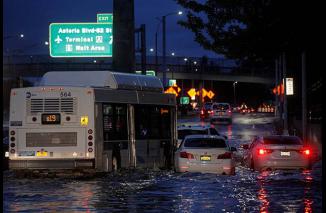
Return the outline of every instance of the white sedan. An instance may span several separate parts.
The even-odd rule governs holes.
[[[230,147],[227,141],[224,137],[220,136],[212,135],[190,135],[185,137],[180,146],[175,153],[175,168],[176,172],[194,172],[213,173],[231,175],[235,175],[235,163],[232,152],[237,150],[233,147]]]
[[[304,145],[299,137],[295,136],[273,135],[271,136],[257,137],[253,140],[251,144],[246,144],[242,145],[244,152],[244,161],[246,165],[254,170],[263,171],[263,170],[286,169],[304,169],[310,167],[310,159],[312,155],[310,148]]]

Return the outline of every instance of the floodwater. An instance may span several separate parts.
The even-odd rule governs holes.
[[[254,172],[238,163],[235,176],[227,176],[211,174],[191,173],[176,173],[172,171],[126,171],[101,177],[84,179],[62,178],[44,178],[38,179],[16,178],[8,171],[4,171],[3,188],[3,212],[141,212],[322,212],[322,164],[320,160],[314,166],[312,170],[296,171],[290,171]],[[217,126],[218,130],[230,138],[230,143],[239,148],[241,143],[247,143],[256,134],[271,131],[270,120],[259,119],[246,121],[242,118],[227,126]],[[192,119],[188,121],[197,121]],[[238,154],[241,155],[241,149]]]

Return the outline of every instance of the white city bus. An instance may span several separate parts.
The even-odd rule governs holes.
[[[39,86],[24,88],[11,89],[10,108],[9,137],[9,168],[13,170],[26,169],[72,169],[77,168],[95,169],[95,171],[110,171],[120,168],[141,167],[139,168],[167,167],[171,166],[173,161],[173,150],[176,144],[176,102],[174,94],[164,94],[161,82],[157,77],[104,71],[57,71],[45,73]]]

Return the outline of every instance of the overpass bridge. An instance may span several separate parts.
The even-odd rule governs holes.
[[[168,60],[166,76],[168,79],[172,79],[190,81],[198,80],[207,81],[232,82],[236,81],[238,82],[262,84],[269,85],[273,85],[275,76],[273,71],[269,70],[269,71],[257,69],[245,70],[238,70],[231,64],[224,61],[220,61],[203,65],[201,64],[195,66],[193,63],[180,63],[180,60],[172,59],[174,60]],[[49,71],[65,71],[67,70],[72,71],[111,70],[112,64],[110,60],[104,60],[102,59],[85,62],[85,59],[66,59],[50,58],[46,56],[38,57],[30,57],[28,56],[19,61],[15,61],[9,58],[4,58],[3,67],[3,76],[4,80],[9,79],[15,79],[18,77],[26,78],[41,77],[45,73]],[[146,67],[147,70],[159,70],[160,64],[153,63],[153,60],[148,60]],[[158,77],[162,79],[163,75],[162,71],[157,71],[156,73]],[[141,70],[141,63],[136,63],[136,70]]]
[[[256,69],[244,70],[237,70],[234,66],[229,64],[225,61],[217,62],[209,62],[205,65],[198,63],[197,67],[192,63],[184,63],[183,58],[177,59],[173,58],[173,60],[168,60],[166,75],[167,79],[176,79],[178,84],[182,89],[184,96],[187,90],[195,87],[197,88],[204,87],[210,90],[218,91],[220,99],[231,101],[232,97],[229,93],[233,91],[232,84],[235,80],[239,83],[243,82],[243,88],[252,87],[251,93],[257,94],[257,92],[266,91],[273,87],[274,77],[274,72]],[[81,71],[85,70],[89,71],[111,70],[112,64],[109,59],[102,59],[58,58],[51,58],[48,56],[37,57],[23,56],[22,60],[18,61],[13,57],[3,57],[3,114],[4,118],[8,118],[8,113],[11,88],[19,87],[32,86],[45,73],[49,71]],[[149,59],[146,68],[148,70],[158,70],[161,64]],[[245,91],[238,86],[237,92],[240,96],[247,97],[247,94],[240,94]],[[141,70],[141,63],[136,63],[136,70]],[[155,74],[162,79],[163,73],[159,71]],[[267,96],[264,94],[260,94],[261,97]],[[199,59],[192,59],[195,60],[199,61]]]

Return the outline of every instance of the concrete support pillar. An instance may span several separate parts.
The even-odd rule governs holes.
[[[135,60],[134,27],[134,0],[114,0],[113,3],[113,56],[112,67],[113,71],[134,73],[135,69]]]

